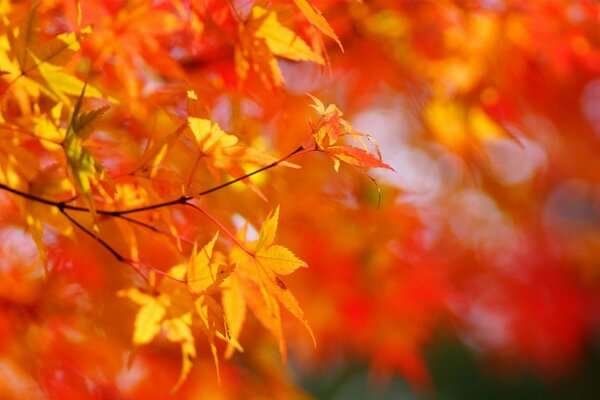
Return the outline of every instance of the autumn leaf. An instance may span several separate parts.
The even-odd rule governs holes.
[[[69,168],[76,185],[81,191],[84,197],[87,201],[92,211],[92,215],[95,216],[95,204],[92,198],[92,185],[102,182],[104,188],[109,190],[109,194],[114,192],[114,187],[107,173],[103,167],[83,145],[84,140],[91,134],[90,124],[104,113],[109,107],[104,107],[90,112],[81,114],[81,110],[85,89],[85,85],[75,106],[71,119],[70,124],[67,130],[62,144],[66,157]]]
[[[197,356],[192,329],[195,317],[206,335],[211,349],[218,379],[220,380],[219,363],[216,344],[216,339],[221,339],[240,351],[241,349],[236,337],[230,337],[224,312],[220,304],[212,296],[219,294],[224,280],[234,271],[234,265],[226,265],[213,260],[213,251],[218,235],[215,234],[214,238],[199,250],[195,246],[187,262],[175,265],[167,271],[165,279],[161,282],[157,296],[152,296],[141,292],[135,288],[119,292],[120,295],[129,298],[141,307],[136,316],[133,339],[133,343],[137,345],[146,344],[153,340],[162,329],[168,340],[180,344],[182,353],[182,368],[180,376],[172,391],[176,391],[186,379],[192,367],[192,360]],[[192,311],[187,311],[192,306]]]
[[[307,267],[306,263],[299,259],[289,250],[283,246],[274,243],[279,217],[279,207],[277,207],[264,222],[257,241],[253,243],[246,244],[251,254],[236,248],[231,251],[230,259],[238,264],[238,269],[234,272],[234,276],[238,277],[244,292],[257,317],[266,328],[270,330],[279,341],[280,352],[284,361],[286,357],[285,342],[281,329],[281,320],[279,304],[283,305],[291,314],[301,321],[310,334],[314,342],[314,336],[307,319],[295,298],[287,288],[279,275],[287,275],[302,267]],[[236,324],[240,322],[239,309],[231,303],[229,309],[238,314],[232,317]],[[262,302],[254,295],[259,291]],[[266,312],[260,311],[263,306]]]
[[[234,270],[234,266],[211,261],[213,254],[213,248],[219,234],[215,234],[211,241],[204,246],[201,250],[193,249],[188,262],[187,271],[187,279],[190,290],[194,293],[199,294],[213,294],[218,291],[222,283]]]
[[[165,127],[165,130],[157,129],[157,131],[146,144],[142,154],[135,162],[133,169],[131,173],[136,179],[137,183],[145,189],[148,194],[149,202],[158,201],[164,196],[181,196],[185,191],[185,187],[184,178],[179,174],[174,169],[167,165],[167,160],[172,150],[179,142],[182,136],[187,130],[187,123],[182,123],[178,120],[174,120],[169,114],[162,112],[157,112],[153,119],[153,125],[160,127]],[[170,214],[166,210],[159,210],[159,211],[171,227]]]
[[[188,116],[187,123],[193,135],[198,151],[197,160],[202,160],[216,178],[220,177],[220,171],[224,170],[231,173],[239,171],[235,166],[235,158],[226,152],[230,148],[238,143],[238,138],[223,131],[217,123],[214,123],[208,119],[192,116]],[[197,94],[193,91],[188,91],[188,107],[198,102]],[[190,177],[193,178],[197,165],[192,169]]]
[[[36,1],[20,25],[13,29],[9,28],[6,36],[0,36],[0,69],[7,73],[1,77],[11,85],[17,86],[13,90],[17,93],[24,93],[36,99],[42,93],[55,100],[70,104],[69,96],[78,96],[83,90],[85,83],[71,74],[64,72],[62,68],[80,48],[80,41],[91,33],[91,27],[87,27],[77,32],[62,33],[43,43],[39,39],[40,30],[38,16],[38,4]],[[88,84],[86,97],[102,97],[101,91]]]
[[[212,124],[211,120],[191,117],[188,120],[189,125],[195,137],[200,150],[204,154],[216,153],[219,150],[223,148],[232,146],[236,144],[238,140],[234,135],[226,134],[216,123]]]
[[[306,263],[300,260],[288,249],[280,245],[273,244],[277,228],[279,216],[279,207],[277,207],[271,216],[266,219],[260,232],[258,240],[256,244],[255,256],[264,267],[278,275],[287,275],[293,272],[300,267],[307,267]]]
[[[258,251],[256,255],[260,262],[264,267],[278,275],[287,275],[293,272],[300,267],[307,267],[306,263],[299,259],[288,249],[279,245],[273,245],[265,249]]]
[[[273,213],[267,217],[263,224],[261,231],[260,229],[258,240],[256,244],[256,250],[264,248],[271,245],[273,243],[276,234],[279,216],[279,207],[277,207]]]
[[[142,292],[135,288],[119,291],[119,295],[128,298],[137,304],[141,306],[136,315],[134,326],[133,341],[134,345],[142,345],[150,343],[163,330],[168,341],[180,344],[182,355],[182,367],[180,375],[172,390],[173,392],[177,391],[188,375],[192,366],[192,361],[196,356],[196,352],[195,343],[191,328],[192,322],[191,312],[184,313],[171,318],[165,319],[165,316],[172,315],[173,302],[172,296],[166,291],[156,296],[153,296]]]
[[[299,37],[292,31],[280,24],[278,20],[275,12],[256,6],[252,11],[252,19],[260,22],[254,36],[263,39],[268,47],[275,55],[295,61],[312,61],[320,64],[324,63],[323,57],[313,52],[311,48]]]
[[[159,334],[161,327],[161,323],[166,313],[166,309],[170,305],[170,301],[168,297],[164,295],[156,297],[142,292],[135,288],[118,292],[119,296],[127,297],[141,307],[136,315],[134,326],[133,343],[137,345],[142,345],[150,342]]]
[[[119,81],[123,92],[130,98],[135,98],[139,97],[143,88],[143,82],[148,78],[147,71],[152,75],[167,76],[182,81],[186,79],[182,66],[165,47],[164,42],[165,38],[176,36],[188,26],[185,16],[187,12],[180,8],[178,2],[157,6],[147,1],[136,1],[120,3],[116,14],[106,18],[99,18],[95,27],[96,35],[90,45],[95,51],[97,56],[94,62],[95,67],[108,73]],[[91,2],[90,7],[105,8],[104,3],[96,4]]]
[[[347,163],[358,170],[362,173],[370,177],[365,171],[369,168],[384,168],[394,171],[390,166],[382,161],[379,147],[375,141],[370,135],[360,132],[355,131],[352,127],[346,120],[342,118],[343,114],[336,105],[331,104],[326,107],[319,99],[311,95],[309,95],[313,100],[311,107],[319,113],[320,117],[316,123],[311,125],[312,136],[311,139],[316,149],[325,153],[333,159],[335,171],[339,171],[340,161]],[[359,142],[363,148],[359,148],[352,146],[342,144],[338,144],[338,140],[344,137],[348,137]],[[369,142],[376,150],[377,156],[375,156],[369,152],[365,140]],[[310,142],[304,146],[311,148]]]
[[[320,30],[321,32],[335,40],[335,41],[343,52],[344,50],[342,45],[339,39],[327,21],[323,16],[321,12],[312,4],[307,0],[294,0],[294,2],[308,20]]]
[[[389,165],[383,162],[378,158],[365,150],[350,146],[340,145],[338,146],[328,146],[327,151],[331,156],[349,164],[361,168],[383,168],[393,170]],[[340,167],[338,166],[336,170]]]
[[[187,266],[187,278],[189,287],[192,293],[197,294],[197,298],[195,302],[196,313],[200,319],[200,323],[208,338],[218,378],[220,381],[219,361],[215,339],[217,337],[229,343],[233,346],[239,348],[236,337],[232,339],[228,330],[226,318],[223,309],[219,304],[212,296],[219,292],[224,281],[234,270],[234,265],[226,265],[213,261],[213,250],[218,234],[216,234],[209,243],[207,243],[199,252],[194,247]]]
[[[240,42],[235,51],[235,60],[236,72],[242,83],[248,76],[250,70],[255,71],[263,82],[272,86],[279,87],[283,85],[283,78],[275,56],[281,57],[295,61],[311,61],[323,65],[324,61],[323,57],[313,51],[308,44],[291,30],[282,25],[278,20],[276,12],[267,10],[258,6],[254,6],[250,14],[249,19],[240,30]]]

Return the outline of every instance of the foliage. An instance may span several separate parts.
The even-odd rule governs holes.
[[[357,357],[368,361],[379,377],[398,372],[417,392],[432,385],[422,350],[440,329],[454,332],[494,365],[519,364],[551,378],[573,372],[598,326],[598,200],[598,78],[600,71],[599,5],[594,1],[470,2],[301,0],[103,1],[46,0],[37,2],[0,2],[0,111],[0,398],[305,398],[285,364],[289,347],[293,367],[303,371],[327,368],[335,360]]]

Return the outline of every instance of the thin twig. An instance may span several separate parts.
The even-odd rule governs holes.
[[[140,265],[161,275],[181,283],[185,283],[185,281],[169,274],[146,265],[138,261],[131,260],[124,257],[105,241],[83,226],[71,216],[62,209],[59,208],[60,212],[64,215],[74,224],[88,235],[92,237],[96,240],[112,254],[120,262],[126,263],[134,268],[147,283],[149,283],[147,277],[142,273],[140,268],[136,268],[134,264]],[[153,226],[124,216],[120,216],[118,217],[130,222],[142,224],[145,227],[150,228],[154,228]],[[160,233],[165,233],[155,228],[154,231]]]
[[[59,207],[59,209],[62,202],[58,202],[46,199],[24,192],[23,192],[0,183],[0,189],[2,189],[17,195],[33,201],[45,204],[52,206]],[[63,209],[73,209],[70,207],[64,206]],[[89,209],[79,211],[90,211]]]
[[[129,261],[132,265],[135,264],[145,268],[158,274],[165,277],[180,283],[187,284],[186,280],[178,278],[168,273],[155,268],[149,266],[139,261],[137,261],[129,260]],[[148,282],[149,286],[151,285]]]
[[[197,196],[202,196],[213,192],[243,180],[261,172],[267,170],[276,166],[304,150],[305,150],[303,146],[299,146],[296,150],[284,157],[268,165],[258,169],[252,172],[222,184],[198,193]]]

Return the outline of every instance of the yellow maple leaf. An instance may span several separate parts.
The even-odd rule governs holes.
[[[217,153],[224,148],[232,146],[238,142],[238,138],[236,136],[225,133],[217,123],[213,123],[209,120],[200,118],[190,117],[188,119],[188,123],[195,138],[198,146],[201,151],[206,154],[212,154]]]
[[[192,365],[192,360],[196,355],[195,343],[191,328],[192,322],[192,311],[183,313],[168,319],[164,317],[168,315],[173,315],[176,311],[173,306],[172,296],[166,291],[155,296],[144,293],[135,288],[129,288],[131,289],[119,291],[118,295],[128,298],[137,304],[141,306],[136,315],[134,326],[134,330],[132,342],[136,345],[143,345],[149,343],[163,330],[167,339],[172,342],[180,344],[182,353],[182,369],[178,380],[171,391],[175,392],[181,385],[190,372]],[[178,273],[172,269],[171,272]]]
[[[283,77],[275,56],[281,57],[295,61],[311,61],[323,65],[325,62],[322,56],[313,51],[307,43],[295,33],[280,23],[275,12],[255,5],[250,13],[249,20],[240,27],[240,40],[234,55],[237,74],[242,82],[247,78],[250,70],[254,70],[264,83],[278,87],[283,85]]]
[[[307,264],[303,261],[299,259],[288,249],[280,245],[274,245],[256,252],[256,257],[259,258],[260,262],[264,267],[278,275],[287,275],[293,272],[300,267],[307,267]]]
[[[80,41],[91,33],[91,27],[86,27],[76,32],[69,32],[60,34],[49,40],[43,42],[39,40],[38,3],[36,2],[19,26],[12,29],[7,29],[7,34],[0,37],[0,69],[6,73],[1,78],[7,81],[15,95],[24,106],[28,97],[37,99],[42,92],[52,99],[70,105],[69,96],[75,96],[80,94],[86,84],[76,77],[63,71],[62,66],[66,64],[80,48]],[[101,92],[88,84],[87,97],[102,97]]]
[[[194,248],[187,265],[187,280],[190,291],[198,296],[195,302],[196,313],[200,319],[201,326],[206,333],[215,365],[218,380],[220,380],[219,364],[215,337],[222,339],[231,345],[239,348],[236,338],[232,338],[229,332],[225,315],[219,303],[211,296],[221,290],[221,284],[234,271],[234,265],[227,265],[213,261],[213,250],[218,234],[215,235],[199,252]]]
[[[134,324],[133,343],[137,345],[147,344],[157,336],[161,328],[161,322],[166,314],[166,310],[170,303],[168,296],[162,295],[156,297],[142,292],[135,288],[131,288],[117,293],[121,296],[127,297],[141,307],[136,315]]]
[[[260,21],[258,28],[255,33],[256,37],[264,39],[267,46],[275,55],[296,61],[312,61],[320,64],[324,64],[324,59],[310,48],[307,43],[291,30],[280,24],[274,11],[269,11],[256,5],[252,10],[252,18],[256,21]]]
[[[179,315],[162,322],[162,327],[165,331],[168,339],[175,342],[181,343],[183,358],[182,372],[174,390],[182,384],[190,370],[195,353],[194,343],[191,335],[192,317],[197,315],[200,326],[207,336],[213,357],[217,373],[217,377],[220,381],[218,356],[215,338],[224,340],[236,348],[241,349],[236,339],[230,337],[224,313],[220,305],[212,296],[218,293],[221,289],[221,285],[234,269],[234,265],[226,265],[213,260],[213,251],[218,235],[216,234],[208,243],[198,251],[195,245],[188,261],[172,267],[167,273],[168,277],[161,282],[160,289],[161,296],[167,296],[169,303],[168,315]]]
[[[187,279],[188,285],[192,293],[199,294],[203,293],[210,294],[218,290],[220,285],[223,281],[233,270],[234,266],[211,261],[213,254],[213,248],[218,236],[218,233],[198,252],[194,246],[187,265]]]
[[[230,256],[232,262],[236,262],[238,266],[232,277],[238,278],[244,294],[249,305],[258,319],[266,328],[270,330],[279,342],[280,352],[284,361],[286,357],[285,342],[281,328],[280,304],[304,324],[314,342],[315,339],[311,328],[297,300],[285,285],[280,276],[290,274],[298,268],[307,266],[305,262],[296,257],[291,251],[281,245],[273,244],[277,229],[279,214],[279,206],[266,219],[260,231],[258,240],[254,243],[245,243],[250,254],[237,248],[232,249]],[[235,313],[239,314],[239,305],[230,304],[226,311],[230,310]],[[239,324],[241,316],[237,315],[230,316],[235,324]],[[256,296],[257,290],[260,295]]]
[[[188,187],[194,187],[195,172],[200,162],[204,163],[215,180],[220,180],[224,172],[233,177],[242,177],[247,174],[246,168],[253,164],[260,166],[266,166],[279,160],[259,150],[238,142],[238,138],[234,135],[226,133],[219,125],[206,118],[198,117],[201,106],[195,91],[189,89],[187,93],[188,99],[188,113],[187,124],[191,133],[190,137],[195,143],[198,150],[197,157],[190,172]],[[261,197],[266,198],[252,182],[248,176],[240,180],[247,185]],[[288,162],[280,162],[279,166],[298,167]]]

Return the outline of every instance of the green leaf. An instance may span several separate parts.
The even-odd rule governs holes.
[[[92,197],[92,184],[98,181],[105,181],[112,185],[106,172],[101,165],[83,145],[84,140],[91,134],[89,127],[91,123],[102,115],[107,110],[107,106],[99,109],[80,115],[83,100],[86,88],[84,83],[82,91],[75,105],[70,124],[67,130],[63,144],[68,166],[75,183],[80,190],[90,207],[95,219],[95,206]]]

